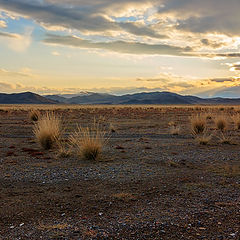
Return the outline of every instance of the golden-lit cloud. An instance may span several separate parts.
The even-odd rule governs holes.
[[[1,37],[14,38],[18,38],[18,36],[19,35],[10,33],[4,32],[0,32],[0,39]]]
[[[237,63],[227,63],[226,65],[230,67],[229,71],[236,72],[240,72],[240,62],[235,62]]]
[[[60,53],[58,51],[54,51],[50,53],[54,56],[60,56]]]
[[[27,68],[25,68],[17,72],[11,71],[9,71],[5,69],[0,69],[0,76],[1,78],[6,77],[13,77],[17,78],[21,77],[25,78],[28,77],[32,77],[33,75],[31,74],[31,70]]]
[[[7,23],[3,20],[0,20],[0,28],[6,28],[7,27]]]

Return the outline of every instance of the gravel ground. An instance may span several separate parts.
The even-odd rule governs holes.
[[[209,145],[201,146],[195,142],[189,131],[189,116],[197,111],[190,108],[138,108],[104,108],[85,108],[72,110],[62,109],[58,110],[68,121],[66,138],[77,122],[85,125],[96,116],[105,116],[107,122],[113,122],[116,128],[104,150],[101,161],[93,162],[80,159],[74,154],[69,157],[61,158],[57,155],[58,150],[44,151],[35,143],[32,132],[32,124],[28,117],[28,113],[24,110],[0,112],[0,189],[0,239],[213,239],[240,239],[240,161],[239,146],[240,132],[229,129],[227,134],[232,137],[232,144],[220,144],[215,136]],[[176,122],[181,128],[180,134],[176,136],[169,134],[168,122],[176,118]],[[214,132],[214,123],[210,119],[208,123],[210,129]],[[229,115],[230,108],[224,111]]]

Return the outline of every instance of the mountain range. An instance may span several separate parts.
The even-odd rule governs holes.
[[[240,104],[240,98],[223,98],[219,97],[215,98],[202,98],[194,96],[185,96],[174,93],[168,92],[145,92],[133,94],[128,94],[119,96],[108,94],[89,92],[82,92],[78,94],[54,95],[46,95],[42,96],[31,92],[25,92],[23,93],[18,93],[10,94],[0,93],[0,104],[175,104],[213,104],[229,104],[236,105]]]
[[[133,94],[128,94],[119,96],[108,94],[86,92],[79,95],[75,95],[72,97],[69,95],[66,97],[62,95],[46,95],[45,97],[49,99],[63,103],[70,104],[234,104],[240,104],[240,98],[202,98],[194,96],[185,96],[174,93],[168,92],[145,92]]]

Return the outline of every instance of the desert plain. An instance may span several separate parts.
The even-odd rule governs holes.
[[[1,105],[0,110],[0,239],[170,239],[190,239],[223,240],[227,239],[238,240],[240,236],[240,130],[235,128],[231,115],[240,113],[240,106],[163,106],[159,105],[143,106],[124,106],[26,105]],[[36,142],[33,132],[34,123],[29,117],[29,111],[34,108],[39,110],[41,114],[50,109],[61,116],[64,127],[62,141],[67,143],[69,134],[75,131],[77,125],[88,126],[95,119],[101,119],[101,123],[105,129],[110,129],[100,159],[93,161],[82,159],[75,154],[61,154],[58,146],[46,151]],[[191,131],[191,117],[198,114],[206,114],[207,133],[212,138],[205,144],[200,144]],[[220,115],[226,116],[227,126],[223,133],[227,141],[223,141],[213,119]],[[177,131],[171,131],[172,126],[176,127]]]

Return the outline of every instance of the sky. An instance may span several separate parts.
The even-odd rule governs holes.
[[[194,95],[204,97],[240,97],[240,0],[234,0],[90,0],[0,0],[0,92],[8,93],[30,91],[41,94],[72,94],[85,91],[101,92],[120,95],[128,93],[159,91],[168,91],[186,95]]]

